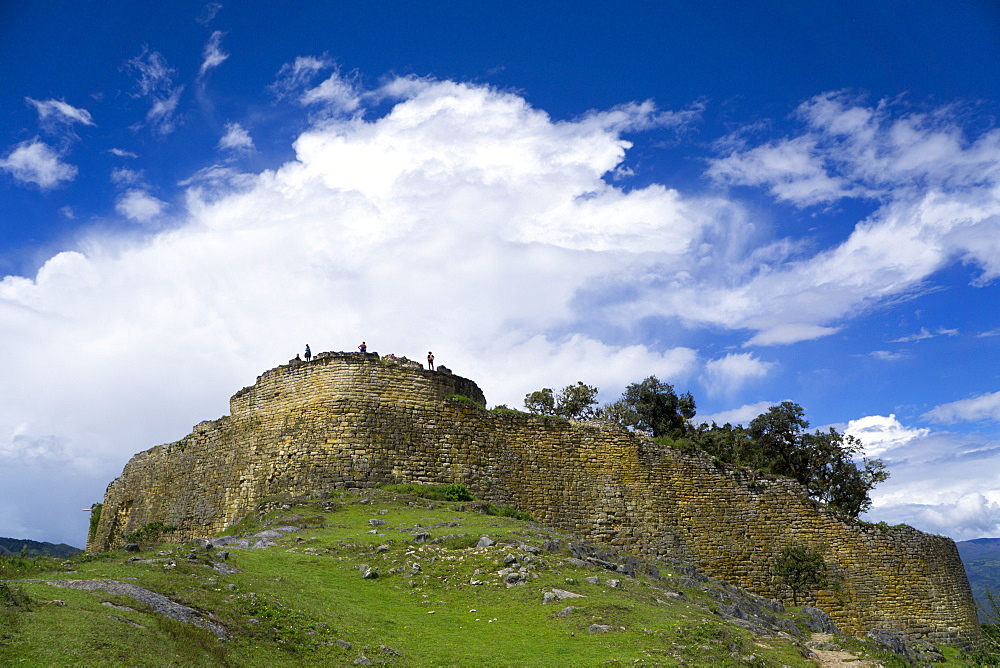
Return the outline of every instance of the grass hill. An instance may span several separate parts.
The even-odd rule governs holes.
[[[1000,594],[1000,538],[982,538],[967,541],[955,542],[962,559],[973,595],[980,610],[990,610],[986,594],[987,588],[995,594]]]
[[[58,559],[17,555],[0,559],[0,665],[271,666],[387,664],[405,666],[582,666],[603,664],[661,666],[833,666],[835,659],[858,659],[851,665],[911,665],[878,643],[830,635],[825,616],[808,608],[788,608],[703,576],[686,564],[645,561],[540,525],[509,510],[469,501],[431,501],[404,491],[387,489],[335,492],[330,498],[296,503],[278,500],[261,505],[260,512],[221,536],[182,545],[155,542],[168,527],[152,526],[132,537],[145,540],[122,551]],[[950,648],[925,647],[924,660],[937,657],[947,665],[981,665]]]
[[[55,544],[24,539],[16,539],[0,537],[0,556],[7,556],[19,554],[24,550],[28,556],[37,556],[41,555],[64,558],[79,554],[82,550],[66,544]]]

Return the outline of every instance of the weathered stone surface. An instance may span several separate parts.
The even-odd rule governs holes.
[[[766,597],[790,602],[789,592],[768,576],[776,556],[787,546],[806,545],[820,552],[830,568],[829,587],[804,593],[806,603],[827,612],[841,631],[858,636],[873,628],[894,630],[907,639],[926,638],[964,646],[980,644],[981,636],[968,584],[953,541],[905,527],[876,526],[843,518],[807,498],[803,488],[792,481],[719,466],[699,452],[673,449],[609,424],[512,413],[498,415],[480,408],[486,399],[475,383],[452,373],[425,371],[417,365],[386,362],[374,354],[326,353],[312,362],[272,368],[231,398],[229,416],[196,425],[189,437],[136,454],[107,491],[99,525],[87,549],[97,551],[120,547],[123,536],[157,520],[179,527],[173,537],[183,539],[213,534],[235,524],[269,496],[320,497],[332,489],[363,488],[382,483],[460,483],[489,503],[516,506],[548,524],[643,556],[693,562],[710,575]],[[635,567],[624,558],[613,562],[602,554],[573,555],[627,576]]]

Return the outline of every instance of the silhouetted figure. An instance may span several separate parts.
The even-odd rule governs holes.
[[[306,343],[304,356],[306,362],[310,361],[312,356],[311,350],[309,345],[307,344]]]
[[[434,370],[434,356],[432,352],[428,352],[427,358],[428,366],[429,370]]]
[[[363,353],[367,353],[367,346],[366,342],[363,341],[358,347],[359,351]]]
[[[295,355],[294,361],[300,362],[302,361],[300,355],[298,354]]]

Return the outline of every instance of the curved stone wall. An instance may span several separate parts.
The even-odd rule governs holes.
[[[186,438],[136,454],[107,490],[101,520],[88,550],[107,550],[120,545],[122,536],[155,520],[178,526],[178,538],[209,535],[233,525],[269,496],[312,496],[334,489],[389,483],[463,483],[478,497],[500,504],[512,504],[552,525],[647,556],[689,560],[711,575],[773,599],[788,599],[771,574],[774,559],[783,547],[804,544],[822,552],[832,574],[827,588],[809,593],[809,602],[827,611],[843,631],[858,635],[876,627],[962,646],[979,645],[981,637],[969,586],[953,541],[905,527],[888,527],[844,520],[808,498],[795,482],[717,466],[703,453],[663,447],[617,426],[521,414],[497,414],[484,410],[485,398],[474,382],[446,372],[428,372],[417,363],[382,359],[371,353],[323,353],[310,363],[293,363],[270,370],[231,398],[231,415],[197,425]]]

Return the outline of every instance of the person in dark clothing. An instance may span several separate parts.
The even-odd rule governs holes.
[[[309,345],[307,344],[306,343],[304,357],[306,362],[310,361],[312,356],[311,350]]]
[[[427,358],[428,366],[429,370],[434,370],[434,356],[432,352],[428,352]]]
[[[366,342],[363,341],[358,347],[359,351],[363,353],[367,353],[367,346]]]

